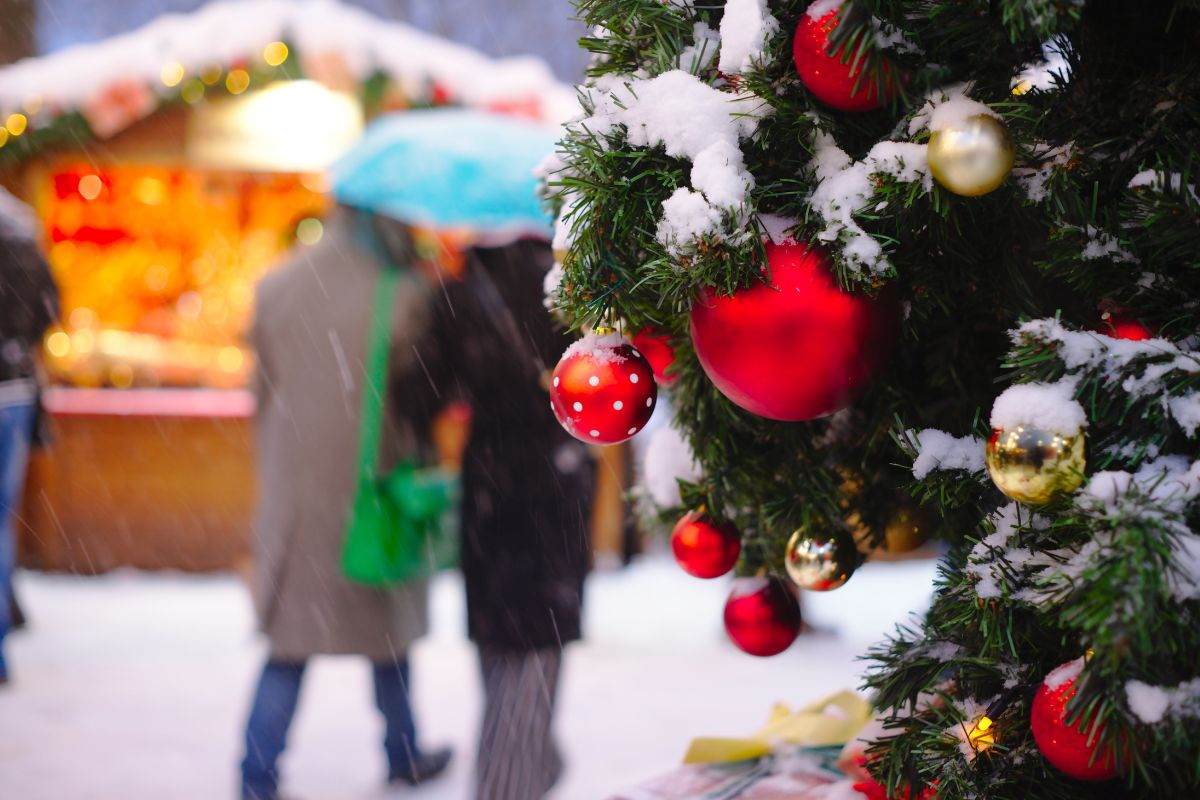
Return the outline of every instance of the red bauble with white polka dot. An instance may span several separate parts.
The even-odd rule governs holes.
[[[654,410],[658,390],[650,364],[642,354],[619,334],[589,334],[568,348],[553,372],[550,393],[552,410],[566,431],[581,441],[599,444],[615,444],[631,438],[646,425]]]

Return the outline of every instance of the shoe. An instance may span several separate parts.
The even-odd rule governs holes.
[[[414,787],[425,783],[435,778],[445,771],[453,755],[453,751],[449,746],[431,751],[424,752],[415,759],[411,764],[399,769],[393,769],[388,778],[388,783],[400,783]]]

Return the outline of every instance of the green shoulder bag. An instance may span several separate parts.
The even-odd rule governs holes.
[[[413,460],[403,460],[386,475],[378,475],[378,456],[386,392],[391,323],[399,271],[390,267],[382,272],[374,299],[363,390],[356,488],[342,552],[342,572],[349,580],[379,588],[424,578],[455,563],[457,554],[456,513],[459,495],[458,476],[444,469],[423,467]]]

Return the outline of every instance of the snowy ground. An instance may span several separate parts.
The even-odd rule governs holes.
[[[8,651],[14,683],[0,690],[0,798],[16,800],[222,800],[233,797],[240,725],[264,648],[254,635],[248,598],[237,578],[126,573],[97,578],[21,574],[17,586],[32,620],[30,629],[10,637]],[[648,558],[628,570],[596,574],[589,584],[587,640],[569,650],[558,729],[570,765],[554,800],[595,800],[676,765],[689,740],[696,735],[744,735],[760,727],[776,700],[799,706],[859,682],[857,655],[892,626],[929,602],[933,562],[869,565],[837,593],[807,599],[806,618],[837,633],[808,636],[780,657],[761,660],[742,655],[725,642],[720,619],[726,583],[691,580],[663,558]],[[470,759],[480,705],[474,654],[463,636],[461,586],[456,574],[439,579],[433,595],[433,633],[414,652],[414,687],[422,737],[427,743],[452,743],[459,752],[449,777],[418,791],[382,788],[381,724],[372,705],[367,668],[355,659],[319,659],[309,673],[285,768],[285,789],[301,800],[382,800],[405,797],[454,800],[469,798]]]

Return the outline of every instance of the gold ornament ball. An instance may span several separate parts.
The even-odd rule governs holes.
[[[1075,491],[1083,482],[1086,465],[1084,432],[1063,433],[1022,425],[1008,429],[994,429],[986,447],[986,465],[990,478],[1002,492],[1013,500],[1032,505],[1044,505],[1064,495]]]
[[[830,535],[812,535],[803,530],[796,530],[790,538],[785,551],[785,567],[790,578],[800,588],[816,591],[828,591],[840,587],[850,578],[857,566],[859,558],[852,538],[848,533],[840,531]]]
[[[873,543],[871,530],[861,522],[861,517],[855,512],[846,517],[846,522],[850,526],[857,549],[862,553],[876,558],[885,560],[892,556],[900,555],[918,549],[928,541],[935,526],[935,517],[923,507],[915,504],[903,503],[896,508],[886,521],[884,531],[884,540],[877,544]]]
[[[930,171],[940,185],[958,195],[972,197],[986,194],[998,188],[1009,176],[1015,160],[1015,145],[1004,122],[984,113],[967,118],[962,126],[933,131],[928,142],[927,154]]]

